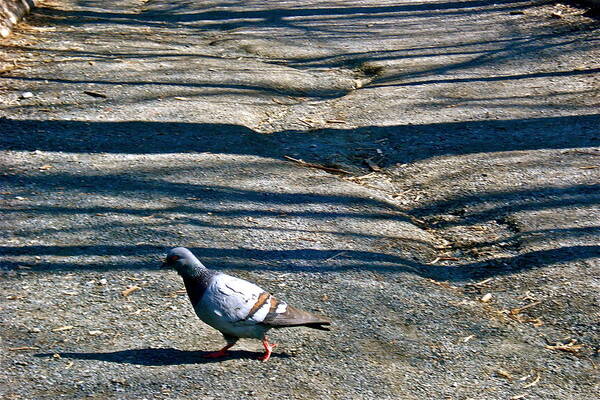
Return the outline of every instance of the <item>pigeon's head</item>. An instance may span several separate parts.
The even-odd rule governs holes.
[[[189,276],[197,275],[198,271],[205,268],[202,264],[187,248],[181,247],[170,249],[161,267],[162,268],[174,268],[180,275]]]

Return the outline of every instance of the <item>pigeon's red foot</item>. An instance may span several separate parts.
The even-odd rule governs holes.
[[[277,345],[278,344],[271,344],[269,343],[267,338],[265,337],[262,341],[262,343],[265,349],[265,353],[261,356],[258,359],[263,362],[264,362],[268,361],[271,355],[272,351]]]
[[[220,358],[225,356],[229,354],[227,351],[229,348],[233,346],[233,344],[229,344],[222,348],[221,350],[203,355],[203,357],[208,358]]]

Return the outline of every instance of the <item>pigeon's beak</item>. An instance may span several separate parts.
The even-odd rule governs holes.
[[[169,268],[169,266],[166,260],[164,261],[163,261],[160,267],[160,269],[164,269]]]

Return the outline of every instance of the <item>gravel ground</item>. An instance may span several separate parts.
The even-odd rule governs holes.
[[[0,397],[8,399],[100,398],[131,399],[211,398],[256,399],[570,399],[593,398],[600,390],[600,245],[600,165],[600,24],[584,8],[538,1],[229,1],[64,1],[45,1],[0,48],[0,201],[2,205],[0,279]],[[254,281],[297,307],[329,316],[335,323],[331,333],[301,329],[275,330],[270,337],[279,345],[268,364],[256,361],[262,349],[258,341],[242,340],[224,360],[203,359],[201,354],[222,347],[222,336],[196,319],[175,273],[157,269],[166,250],[178,244],[191,248],[208,266]],[[325,168],[311,168],[297,159]]]

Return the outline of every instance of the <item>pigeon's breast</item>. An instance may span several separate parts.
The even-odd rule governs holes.
[[[183,279],[186,290],[190,301],[193,307],[197,305],[204,295],[210,283],[204,279],[185,277]]]

